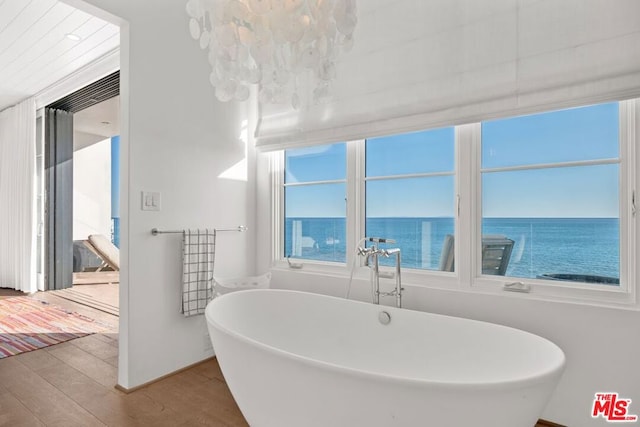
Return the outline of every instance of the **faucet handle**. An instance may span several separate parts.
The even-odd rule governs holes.
[[[400,249],[398,248],[394,248],[390,249],[382,249],[380,252],[384,257],[388,258],[392,255],[394,255],[400,253]]]

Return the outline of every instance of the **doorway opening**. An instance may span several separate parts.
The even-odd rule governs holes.
[[[45,196],[43,250],[45,288],[58,296],[118,316],[119,258],[119,151],[120,117],[119,72],[115,72],[45,107],[44,118],[44,142]]]

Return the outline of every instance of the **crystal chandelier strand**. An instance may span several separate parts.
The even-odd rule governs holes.
[[[186,9],[189,18],[189,32],[203,50],[208,50],[208,59],[211,66],[210,81],[214,87],[217,99],[224,102],[234,100],[243,101],[249,98],[251,84],[260,86],[259,103],[290,104],[295,110],[301,107],[301,96],[297,88],[303,87],[301,82],[312,82],[312,87],[304,88],[315,103],[328,97],[330,83],[336,76],[335,62],[341,50],[348,51],[353,45],[353,35],[357,22],[355,0],[187,0]],[[311,77],[300,80],[304,74]]]

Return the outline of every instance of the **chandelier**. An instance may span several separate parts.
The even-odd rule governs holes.
[[[190,17],[189,26],[191,36],[198,41],[201,48],[208,51],[208,59],[211,66],[210,81],[214,87],[216,98],[224,102],[233,100],[244,101],[250,97],[250,86],[258,85],[258,101],[263,104],[289,104],[296,110],[305,102],[321,102],[329,96],[331,82],[336,76],[335,61],[341,51],[349,51],[353,45],[353,35],[357,21],[355,0],[188,0],[186,7],[187,13]]]

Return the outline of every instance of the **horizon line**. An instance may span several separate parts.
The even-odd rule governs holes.
[[[611,216],[603,216],[593,217],[589,216],[579,217],[569,217],[557,216],[553,217],[549,216],[503,216],[498,217],[483,217],[483,219],[620,219],[619,217]],[[434,219],[455,219],[454,217],[446,216],[372,216],[365,219],[419,219],[423,218]],[[347,219],[343,216],[295,216],[293,217],[285,217],[285,219]]]

